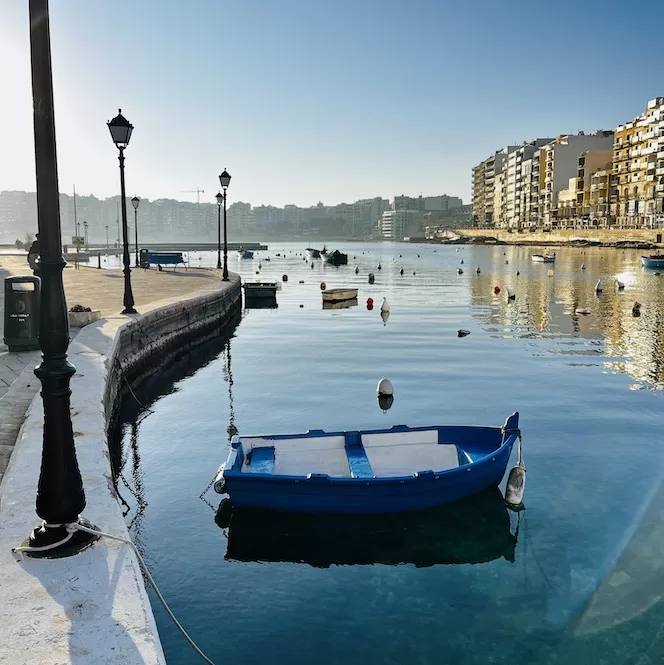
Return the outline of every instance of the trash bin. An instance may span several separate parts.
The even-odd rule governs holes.
[[[150,263],[149,258],[150,250],[144,248],[139,250],[139,266],[142,268],[150,268]]]
[[[39,348],[39,324],[40,278],[35,276],[14,276],[5,278],[4,287],[4,342],[8,347],[10,351],[35,350]]]

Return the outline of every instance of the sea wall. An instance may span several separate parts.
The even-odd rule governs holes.
[[[137,559],[129,545],[105,538],[77,556],[60,559],[14,559],[10,549],[20,544],[39,521],[34,507],[41,462],[43,411],[39,396],[31,403],[0,489],[0,615],[4,637],[0,644],[0,662],[15,665],[30,662],[113,665],[164,665],[165,661],[152,610]],[[83,515],[104,532],[125,538],[129,537],[113,482],[106,431],[117,409],[120,396],[133,382],[157,371],[183,350],[197,344],[236,319],[241,307],[240,277],[234,276],[230,283],[215,282],[215,287],[187,298],[154,303],[146,313],[135,317],[112,317],[83,328],[69,348],[69,356],[77,371],[72,380],[71,412],[78,462],[88,502]]]
[[[595,244],[603,246],[622,246],[626,243],[645,248],[658,245],[662,246],[664,230],[660,229],[595,229],[561,230],[546,232],[539,230],[535,232],[524,231],[520,233],[515,231],[511,232],[505,229],[456,229],[448,234],[450,239],[457,237],[476,242],[489,242],[496,241],[507,244],[537,245],[546,246],[585,244]]]

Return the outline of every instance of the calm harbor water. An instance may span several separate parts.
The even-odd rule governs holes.
[[[173,369],[170,375],[136,392],[145,409],[129,397],[114,441],[120,461],[119,490],[128,505],[127,522],[170,606],[197,643],[216,662],[289,664],[469,664],[491,663],[644,665],[664,661],[664,573],[662,556],[664,501],[661,427],[663,372],[664,278],[640,268],[637,251],[559,248],[555,265],[531,263],[532,248],[348,243],[349,266],[337,269],[303,261],[304,244],[276,244],[250,261],[230,256],[230,268],[252,281],[261,262],[261,279],[289,277],[278,295],[278,309],[246,309],[230,340],[216,339]],[[226,530],[215,522],[219,496],[205,489],[228,450],[228,432],[265,433],[437,424],[500,425],[513,410],[520,410],[528,477],[523,514],[509,513],[495,494],[410,518],[301,520],[247,516]],[[169,665],[192,663],[198,659],[151,595]],[[347,309],[321,309],[320,281],[329,287],[358,286],[358,305]],[[384,374],[395,383],[395,404],[384,414],[376,404],[375,385]],[[191,255],[190,265],[212,265],[213,254]],[[378,310],[384,296],[392,309],[385,323]],[[631,315],[634,301],[642,303],[641,317]],[[593,289],[599,277],[605,285],[601,297]],[[591,309],[588,317],[573,313],[579,306]],[[623,292],[614,288],[616,276],[627,285]],[[369,270],[377,274],[374,286],[366,283]],[[506,299],[507,286],[517,294],[514,302]],[[376,302],[372,312],[365,307],[368,296]],[[472,333],[458,339],[459,327]]]

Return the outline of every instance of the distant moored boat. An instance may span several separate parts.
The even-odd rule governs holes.
[[[664,269],[664,255],[658,255],[642,256],[641,260],[643,267],[650,269],[655,269],[657,270]]]

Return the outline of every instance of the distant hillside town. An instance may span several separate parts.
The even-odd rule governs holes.
[[[531,140],[519,145],[511,145],[497,151],[472,169],[472,221],[474,226],[514,229],[518,231],[540,229],[622,228],[627,229],[664,227],[664,97],[658,97],[648,102],[643,113],[612,130],[600,130],[590,134],[581,132]]]
[[[443,194],[436,196],[395,196],[391,201],[378,197],[327,206],[320,202],[313,207],[283,206],[255,206],[241,201],[230,203],[227,213],[229,234],[234,240],[289,239],[314,238],[401,239],[405,236],[423,235],[425,226],[449,226],[468,225],[470,218],[470,206],[464,206],[460,198]],[[141,199],[137,212],[140,243],[182,239],[204,242],[215,242],[217,237],[217,204],[196,203],[165,199]],[[100,200],[93,196],[60,194],[60,205],[63,242],[71,241],[71,237],[87,235],[91,243],[108,243],[112,246],[120,241],[120,196]],[[37,230],[36,193],[3,190],[0,194],[0,244],[9,244]],[[129,227],[133,230],[134,210],[128,198],[127,205]]]

